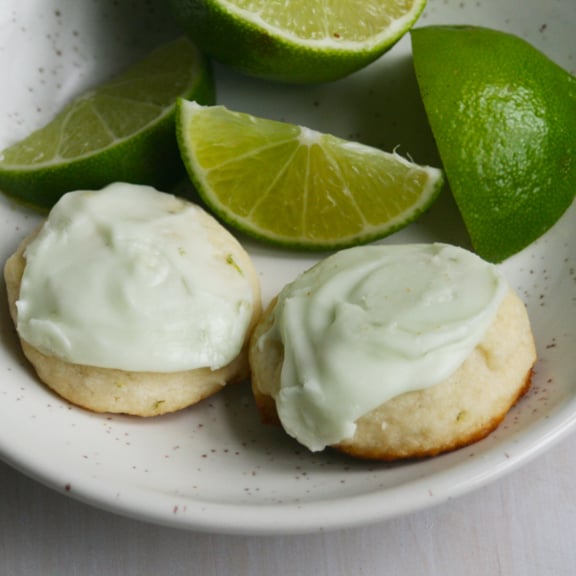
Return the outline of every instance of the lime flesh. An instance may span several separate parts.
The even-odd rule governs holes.
[[[416,165],[397,155],[292,124],[260,118],[229,110],[222,106],[201,106],[193,102],[180,100],[176,122],[178,139],[182,155],[192,181],[206,204],[222,219],[234,227],[259,239],[276,244],[309,249],[333,249],[366,242],[386,236],[411,222],[431,204],[441,188],[442,174],[438,169]]]

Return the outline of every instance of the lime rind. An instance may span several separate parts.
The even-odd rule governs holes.
[[[424,104],[445,170],[448,182],[475,250],[483,258],[492,262],[502,262],[530,245],[551,228],[573,202],[576,191],[576,148],[574,144],[576,129],[576,79],[526,41],[507,32],[474,26],[426,26],[412,30],[414,65]]]
[[[249,236],[273,245],[311,250],[331,250],[369,242],[385,237],[401,229],[419,217],[435,200],[443,186],[443,175],[439,169],[417,165],[394,153],[389,153],[291,124],[257,118],[218,106],[207,107],[185,100],[179,100],[176,118],[177,136],[182,156],[190,178],[207,207],[224,222]],[[338,172],[359,171],[372,172],[367,186],[382,185],[381,203],[369,190],[348,190],[345,184],[351,175]],[[401,190],[411,195],[408,201],[399,199],[402,208],[394,209],[395,198],[386,195],[385,180],[395,177],[395,170],[402,180]],[[219,143],[202,150],[196,144],[194,135],[209,134],[213,143],[222,138],[223,156],[214,162],[212,156],[219,157]],[[329,171],[317,170],[310,159],[311,150],[322,156],[321,161],[331,164]],[[250,135],[256,123],[271,134],[262,144]],[[244,146],[237,147],[233,137],[238,131],[245,140]],[[322,181],[310,186],[321,172]],[[219,127],[217,119],[224,127],[229,120],[229,130]],[[303,190],[302,195],[291,194],[291,190]],[[278,214],[278,218],[271,221],[270,214]],[[268,177],[272,165],[275,176]]]

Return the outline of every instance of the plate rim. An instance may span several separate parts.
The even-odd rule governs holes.
[[[34,460],[13,452],[0,436],[0,459],[16,470],[46,487],[89,506],[124,517],[151,524],[184,530],[215,534],[255,536],[276,535],[298,535],[328,532],[371,525],[427,509],[452,499],[459,498],[506,476],[534,459],[573,433],[576,426],[576,395],[568,401],[557,405],[554,410],[526,429],[516,431],[503,442],[497,442],[477,457],[473,457],[431,475],[415,479],[390,489],[373,490],[367,493],[309,502],[282,504],[219,503],[143,489],[127,483],[116,485],[113,489],[96,480],[90,480],[80,472],[67,471],[65,476],[55,468],[34,466]],[[156,494],[155,503],[150,503],[150,494]],[[477,445],[487,441],[482,439]]]

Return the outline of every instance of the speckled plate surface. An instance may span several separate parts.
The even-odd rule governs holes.
[[[504,264],[504,271],[528,304],[540,355],[532,390],[491,437],[469,448],[427,461],[390,465],[360,463],[332,453],[310,454],[279,431],[259,423],[247,386],[231,387],[212,399],[180,413],[149,420],[91,414],[70,406],[47,391],[22,358],[8,314],[4,286],[0,298],[0,454],[7,462],[49,486],[101,508],[153,522],[192,529],[236,533],[290,533],[324,530],[373,522],[442,502],[494,479],[530,458],[573,429],[576,422],[574,354],[576,347],[576,212],[573,207],[543,239]],[[0,8],[0,119],[0,147],[4,147],[45,122],[73,95],[102,79],[154,45],[178,33],[161,0],[4,0]],[[306,125],[412,155],[419,162],[437,163],[411,69],[409,38],[404,38],[391,52],[369,68],[345,80],[318,87],[281,86],[248,79],[215,66],[219,102],[237,109]],[[572,36],[576,20],[576,3],[572,0],[481,0],[475,1],[431,0],[419,23],[473,23],[509,30],[526,38],[571,72],[576,72],[576,45]],[[437,240],[466,245],[466,237],[454,206],[446,196],[421,220],[388,240],[394,242]],[[315,256],[275,251],[246,242],[261,275],[265,300],[315,260]],[[3,261],[40,218],[0,197],[0,248]]]

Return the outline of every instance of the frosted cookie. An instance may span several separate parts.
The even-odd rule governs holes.
[[[251,260],[239,243],[214,219],[196,205],[148,187],[117,183],[99,191],[82,191],[67,193],[53,208],[44,224],[20,245],[4,266],[10,310],[25,354],[47,386],[71,402],[97,412],[109,412],[151,416],[184,408],[220,390],[226,383],[246,379],[249,373],[247,354],[248,338],[261,310],[259,281]]]
[[[495,429],[515,402],[528,390],[536,353],[526,308],[496,267],[465,250],[443,244],[417,245],[397,246],[367,246],[341,251],[317,264],[286,287],[270,305],[253,332],[250,348],[253,392],[264,421],[279,421],[288,433],[314,452],[330,446],[358,457],[387,460],[435,455],[479,440]]]

